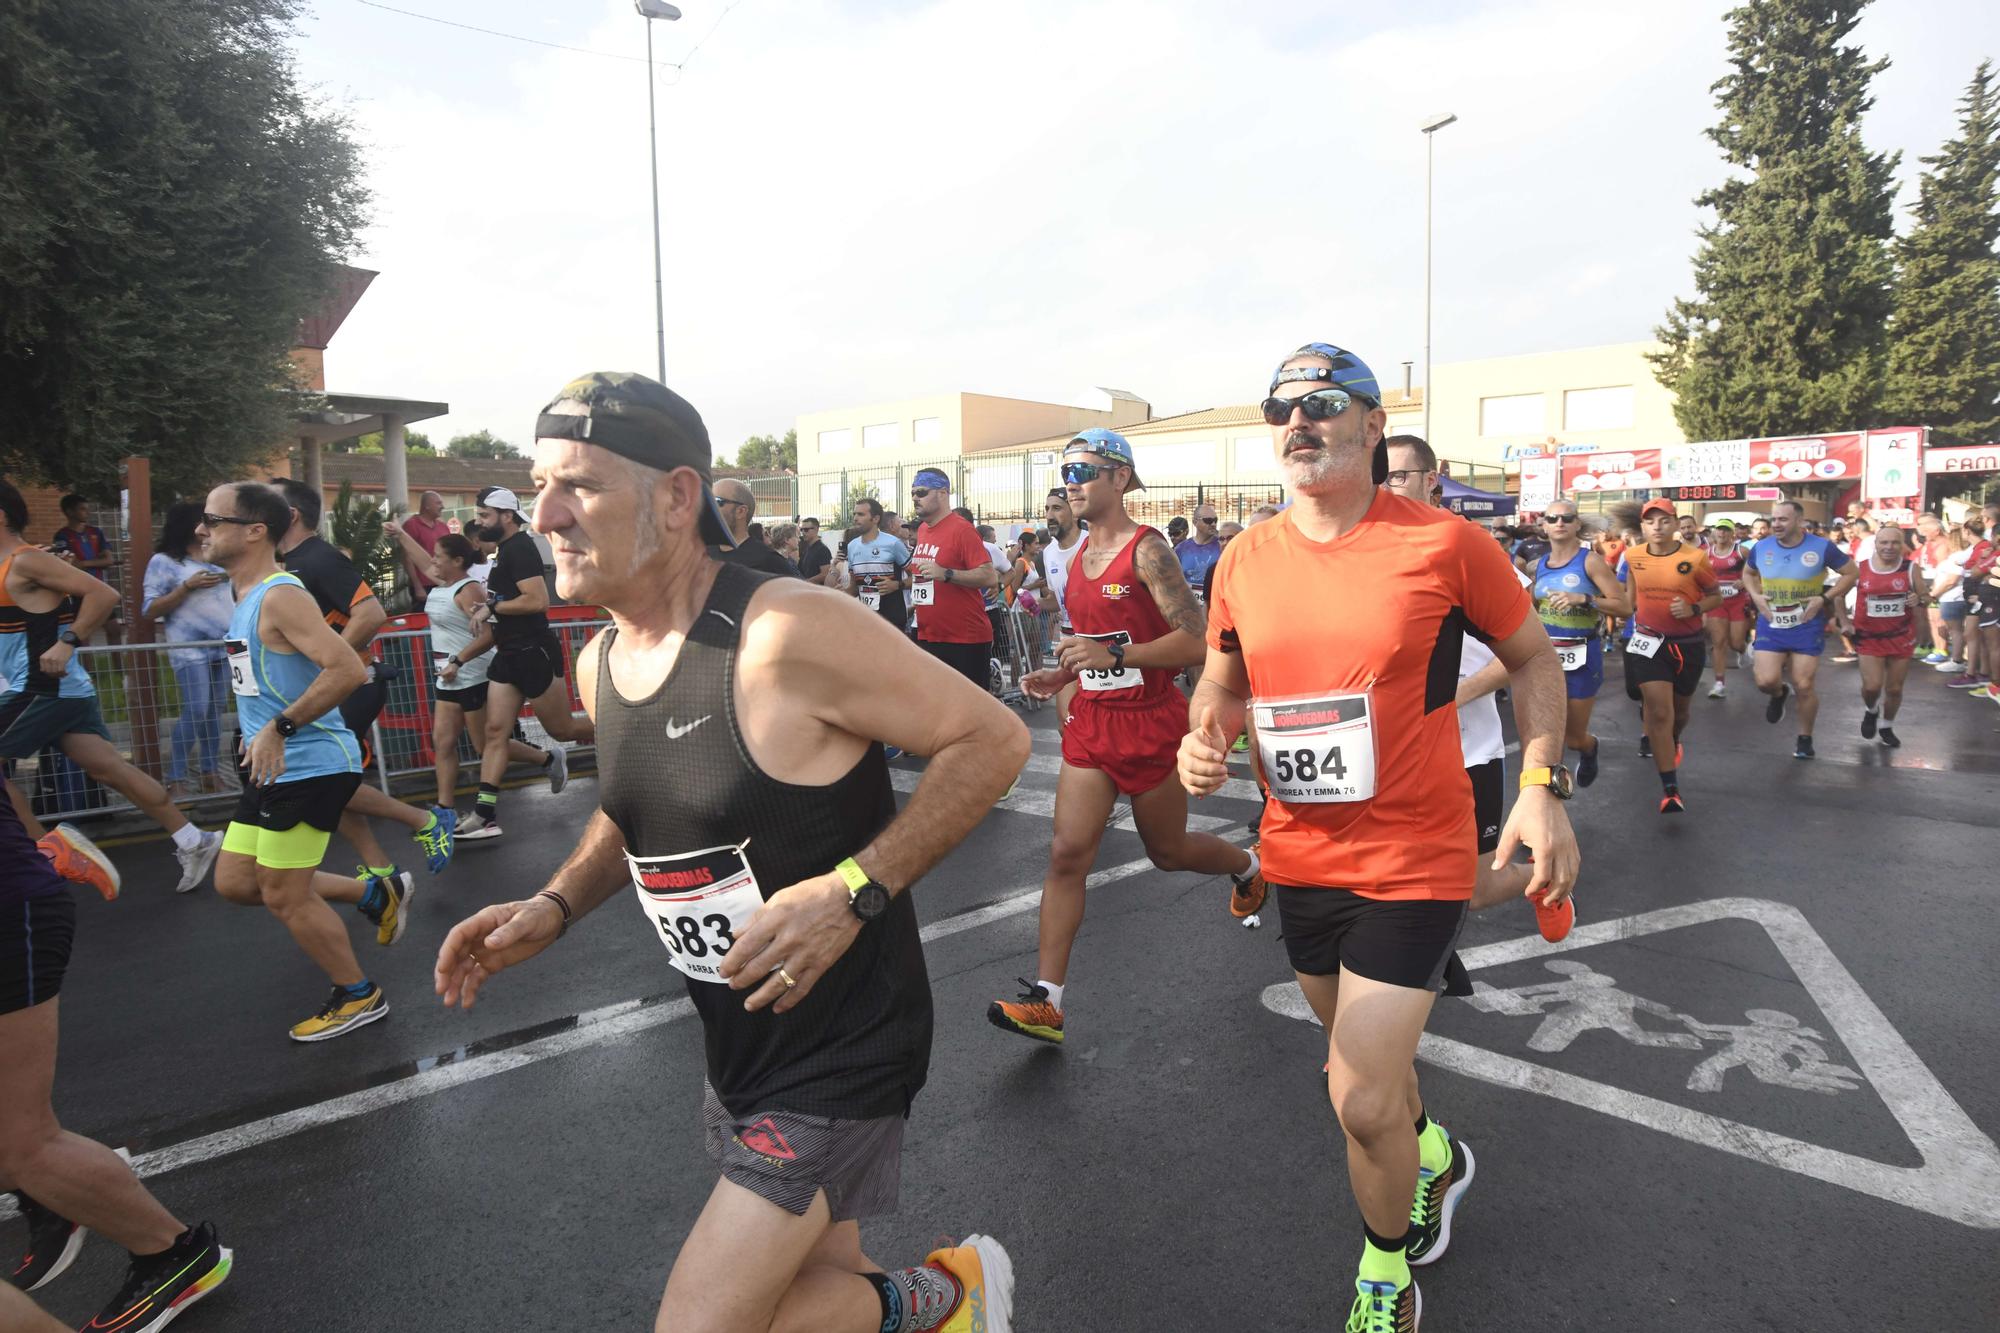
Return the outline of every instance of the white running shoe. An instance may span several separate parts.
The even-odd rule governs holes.
[[[567,750],[560,744],[551,743],[549,751],[550,759],[545,769],[551,794],[561,793],[568,780]]]
[[[478,841],[495,839],[501,836],[502,830],[497,820],[488,821],[482,814],[475,812],[464,819],[459,823],[455,836],[456,842]]]
[[[187,850],[175,849],[175,856],[182,868],[182,876],[176,886],[176,893],[187,893],[198,887],[210,872],[222,847],[224,835],[220,830],[202,833],[198,846]]]
[[[1708,698],[1715,699],[1726,698],[1726,683],[1719,679],[1713,682],[1707,694]]]

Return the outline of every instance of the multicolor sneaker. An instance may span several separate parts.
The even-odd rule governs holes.
[[[1443,1170],[1434,1173],[1420,1168],[1411,1214],[1411,1228],[1406,1249],[1407,1262],[1413,1266],[1427,1265],[1443,1257],[1450,1243],[1453,1217],[1457,1206],[1475,1176],[1475,1160],[1469,1148],[1446,1131],[1451,1145],[1451,1161]]]
[[[1061,1045],[1064,1039],[1063,1012],[1049,1001],[1049,994],[1044,986],[1017,978],[1024,989],[1015,1002],[995,1001],[988,1006],[988,1020],[996,1027],[1038,1040]]]
[[[28,1248],[5,1277],[18,1291],[31,1292],[55,1280],[74,1262],[88,1236],[88,1229],[57,1214],[23,1192],[15,1191],[14,1196],[29,1229]],[[128,1149],[121,1147],[113,1151],[129,1165],[132,1156]]]
[[[1392,1282],[1356,1279],[1357,1294],[1345,1327],[1347,1333],[1417,1333],[1422,1307],[1420,1292],[1413,1277],[1400,1287]]]
[[[1935,666],[1950,660],[1947,654],[1941,651],[1934,650],[1921,657],[1922,662]]]
[[[968,1236],[961,1244],[931,1252],[925,1264],[942,1269],[958,1282],[962,1295],[957,1305],[943,1322],[934,1326],[941,1333],[1013,1333],[1011,1316],[1015,1282],[1011,1258],[996,1239],[978,1234]]]
[[[234,1267],[232,1251],[220,1245],[213,1224],[204,1222],[184,1232],[170,1249],[154,1256],[132,1256],[125,1281],[114,1298],[84,1329],[83,1333],[115,1330],[119,1333],[155,1333],[226,1281]]]
[[[430,812],[432,817],[426,826],[410,833],[411,839],[417,843],[424,856],[427,868],[434,876],[447,868],[454,852],[458,819],[455,808],[432,806]]]
[[[1678,790],[1671,790],[1662,795],[1659,807],[1659,813],[1663,815],[1684,813],[1685,809],[1685,804]]]
[[[72,825],[66,822],[59,824],[38,841],[37,847],[51,862],[53,868],[62,879],[94,887],[106,901],[116,901],[122,886],[122,879],[115,865],[91,840]]]
[[[367,995],[357,998],[350,996],[344,986],[332,986],[328,1000],[317,1014],[293,1026],[290,1030],[291,1039],[301,1042],[314,1042],[332,1039],[386,1016],[390,1012],[385,996],[379,985],[373,985]]]
[[[361,878],[367,895],[372,895],[379,885],[382,892],[382,902],[372,910],[366,905],[366,897],[357,907],[363,916],[376,925],[378,945],[394,945],[402,937],[408,923],[407,906],[415,891],[415,880],[409,873],[397,871],[388,876],[369,875],[363,866]]]

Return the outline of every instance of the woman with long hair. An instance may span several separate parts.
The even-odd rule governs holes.
[[[202,543],[195,534],[204,510],[199,502],[183,501],[170,505],[144,576],[142,615],[162,622],[161,641],[171,645],[165,651],[180,693],[181,710],[171,731],[167,773],[168,796],[176,802],[190,799],[188,758],[198,745],[197,768],[203,793],[224,791],[219,765],[221,712],[230,695],[227,656],[219,641],[226,636],[236,599],[221,568],[202,560]]]
[[[445,810],[454,809],[460,767],[458,741],[461,734],[467,735],[476,756],[483,752],[488,668],[495,654],[490,623],[474,629],[471,610],[486,603],[486,588],[469,572],[482,554],[471,540],[459,534],[441,535],[427,559],[427,575],[433,582],[424,607],[429,623],[435,675],[433,733],[437,805]],[[541,766],[546,762],[546,753],[522,741],[508,740],[511,760]]]

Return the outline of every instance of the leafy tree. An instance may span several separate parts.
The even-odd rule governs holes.
[[[297,392],[289,355],[301,319],[319,308],[366,212],[359,156],[343,116],[316,103],[296,81],[288,43],[300,0],[64,0],[0,5],[0,278],[0,463],[9,473],[98,495],[116,493],[119,458],[133,453],[153,459],[155,494],[201,494],[217,478],[243,475],[291,434],[290,422],[310,398]]]
[[[1897,243],[1898,274],[1887,380],[1889,410],[1904,424],[1930,424],[1937,443],[1976,444],[2000,439],[2000,252],[2000,193],[2000,94],[1990,60],[1981,62],[1961,100],[1959,133],[1934,156],[1924,158],[1912,230]]]
[[[856,525],[855,508],[862,499],[871,499],[880,503],[877,484],[871,481],[852,486],[848,489],[836,514],[827,522],[831,528],[842,529]]]
[[[351,481],[343,481],[328,515],[331,529],[331,544],[348,554],[358,571],[379,593],[386,594],[400,567],[395,547],[384,526],[388,513],[377,499],[356,495]]]
[[[454,436],[446,446],[445,456],[464,459],[511,459],[524,457],[523,452],[510,443],[496,437],[486,429]]]
[[[794,428],[780,437],[769,435],[755,435],[746,439],[736,455],[734,466],[772,471],[796,471],[798,457],[797,434]]]
[[[1677,300],[1658,333],[1666,349],[1653,358],[1656,377],[1676,395],[1676,420],[1691,439],[1807,433],[1882,423],[1879,407],[1891,297],[1892,180],[1897,156],[1868,153],[1861,139],[1861,117],[1870,108],[1869,82],[1888,62],[1867,60],[1859,47],[1845,44],[1867,0],[1752,0],[1728,13],[1731,73],[1713,85],[1722,120],[1707,133],[1739,173],[1697,198],[1715,217],[1698,229],[1694,299]]]
[[[331,452],[370,455],[379,455],[383,453],[383,433],[373,432],[364,435],[337,442],[329,448]],[[419,431],[406,430],[406,453],[410,456],[432,457],[438,454],[428,436]]]

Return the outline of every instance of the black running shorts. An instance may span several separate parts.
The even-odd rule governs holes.
[[[924,651],[966,677],[984,693],[990,690],[990,660],[993,656],[993,645],[989,643],[949,643],[920,640],[919,645]]]
[[[1496,758],[1484,764],[1470,766],[1467,770],[1474,796],[1478,852],[1488,854],[1498,849],[1505,801],[1505,763],[1503,758]]]
[[[529,637],[500,644],[488,668],[488,682],[512,685],[527,701],[539,698],[556,679],[566,675],[562,647],[553,631],[544,631]]]
[[[456,689],[440,687],[434,688],[435,697],[438,702],[452,704],[469,713],[483,711],[488,691],[487,682],[482,681],[474,685]]]
[[[1467,913],[1467,901],[1369,899],[1342,889],[1275,885],[1283,938],[1293,970],[1307,976],[1333,976],[1343,968],[1355,975],[1390,985],[1450,994],[1471,993],[1454,948]]]
[[[1693,696],[1699,687],[1705,666],[1706,644],[1697,639],[1663,641],[1653,657],[1647,658],[1632,653],[1628,644],[1626,652],[1629,681],[1635,685],[1664,682],[1672,685],[1674,694],[1683,697]]]
[[[251,828],[282,831],[304,823],[322,832],[331,833],[336,829],[340,815],[360,784],[362,774],[353,772],[321,775],[259,787],[248,782],[246,769],[239,766],[239,777],[244,783],[232,821]]]
[[[706,1148],[723,1177],[797,1216],[805,1215],[818,1191],[826,1191],[832,1223],[895,1213],[899,1202],[901,1152],[905,1121],[900,1115],[860,1120],[823,1118],[779,1110],[734,1116],[705,1081],[703,1119]]]
[[[62,891],[0,905],[0,1015],[30,1008],[54,998],[59,994],[72,949],[76,916],[75,902],[66,886]]]

